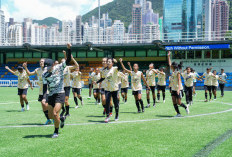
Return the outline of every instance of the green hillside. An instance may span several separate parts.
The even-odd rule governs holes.
[[[101,7],[101,14],[109,12],[109,17],[113,19],[111,20],[115,20],[118,19],[125,23],[126,28],[131,22],[132,20],[132,7],[134,3],[134,0],[114,0],[114,1],[107,4]],[[159,14],[162,15],[163,4],[163,0],[151,0],[153,9],[154,9],[154,13],[155,12],[161,13]],[[88,22],[92,15],[93,16],[98,17],[98,8],[95,8],[95,9],[91,11],[84,15],[83,16],[83,22]]]
[[[42,20],[33,20],[33,23],[38,23],[39,25],[43,25],[52,26],[52,24],[62,23],[61,22],[61,21],[57,19],[52,17],[47,17],[49,18],[46,18]]]

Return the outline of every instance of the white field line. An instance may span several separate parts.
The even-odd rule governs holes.
[[[0,102],[0,105],[11,104],[17,104],[15,103],[19,104],[21,102],[17,101],[19,102]],[[32,100],[27,102],[30,102],[28,103],[33,102],[37,102],[39,100]]]
[[[109,122],[109,124],[114,124],[131,123],[148,122],[155,121],[168,120],[179,119],[192,118],[206,116],[220,114],[230,112],[232,111],[232,109],[227,110],[218,112],[217,112],[202,114],[189,116],[179,117],[164,118],[154,119],[139,120],[125,121]],[[55,127],[52,125],[25,125],[21,126],[0,126],[0,129],[5,128],[26,128],[43,127]],[[98,122],[100,123],[83,123],[67,124],[64,125],[68,126],[76,126],[93,125],[104,124],[106,123],[102,123]]]

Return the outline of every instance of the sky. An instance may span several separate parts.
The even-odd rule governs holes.
[[[77,15],[82,15],[90,11],[98,6],[98,0],[1,0],[2,2],[2,10],[3,10],[6,17],[6,22],[11,17],[12,17],[18,22],[22,22],[23,18],[27,18],[28,17],[34,19],[41,20],[47,17],[54,17],[59,19],[60,20],[74,20]],[[108,3],[114,1],[112,0],[101,0],[101,5],[104,5]]]

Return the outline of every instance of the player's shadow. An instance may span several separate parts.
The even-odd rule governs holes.
[[[88,122],[101,123],[106,123],[104,121],[100,120],[88,120]]]
[[[51,138],[52,136],[52,134],[48,134],[50,135],[29,135],[22,137],[25,138]]]
[[[138,112],[121,112],[119,113],[131,114],[138,114]]]
[[[43,126],[45,124],[37,123],[25,123],[21,125],[30,125],[28,126],[33,125],[31,126],[36,125]]]
[[[85,117],[90,117],[91,118],[92,117],[97,118],[101,118],[105,116],[101,115],[103,116],[98,116],[90,115]]]
[[[6,112],[13,112],[11,113],[16,112],[21,112],[23,111],[15,110],[6,110]]]
[[[174,116],[166,115],[156,115],[156,117],[159,117],[170,118]]]

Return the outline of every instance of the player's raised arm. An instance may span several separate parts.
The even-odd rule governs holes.
[[[16,75],[15,71],[11,70],[8,66],[4,66],[6,67],[4,68],[13,74]]]
[[[23,66],[28,76],[31,76],[36,74],[36,71],[30,72],[27,67],[27,62],[23,63]]]
[[[126,69],[123,63],[123,59],[121,57],[119,60],[121,65],[123,69],[124,70],[129,73],[132,73],[132,70],[130,70]]]
[[[170,54],[171,56],[171,51],[169,51],[168,54],[168,64],[170,68],[171,66],[171,61]]]

